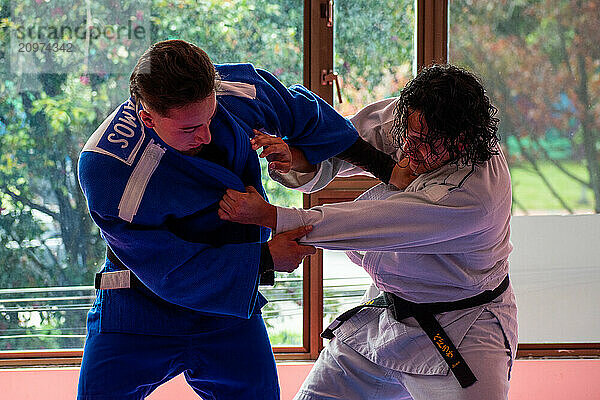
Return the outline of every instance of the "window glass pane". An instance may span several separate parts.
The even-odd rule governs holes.
[[[339,102],[334,92],[334,101],[336,109],[344,115],[350,115],[372,102],[397,95],[412,76],[413,62],[415,58],[413,44],[415,21],[414,0],[387,0],[383,1],[363,0],[336,0],[335,5],[334,60],[335,70],[339,75],[343,103]],[[345,310],[359,304],[365,289],[369,286],[371,279],[362,268],[350,262],[343,252],[323,251],[324,293],[324,326],[328,324],[339,314]]]
[[[266,286],[260,288],[260,290],[270,302],[262,309],[263,317],[268,329],[270,339],[273,346],[302,346],[303,322],[303,282],[302,265],[291,273],[275,273],[276,278],[274,287]],[[277,205],[301,208],[303,203],[302,194],[297,191],[288,189],[268,177],[266,160],[261,159],[261,165],[263,172],[263,184],[272,203]]]
[[[600,53],[598,49],[599,30],[597,2],[545,1],[454,1],[450,2],[449,58],[451,62],[467,67],[481,76],[492,99],[500,112],[500,133],[507,152],[513,181],[514,214],[545,214],[587,213],[600,211],[600,110],[599,103]]]
[[[303,326],[303,283],[302,266],[291,274],[281,273],[276,273],[276,284],[272,287],[264,288],[260,289],[270,302],[262,309],[264,319],[268,330],[270,339],[273,346],[302,346],[303,342],[302,330]]]
[[[519,308],[520,342],[598,342],[600,338],[597,314],[598,295],[600,291],[598,245],[599,226],[596,215],[559,216],[555,214],[591,214],[600,212],[600,68],[598,9],[596,2],[551,1],[452,1],[450,5],[449,58],[452,63],[464,66],[481,76],[492,100],[499,110],[501,140],[508,158],[513,185],[513,218],[511,238],[515,248],[511,258],[511,272]]]
[[[413,42],[415,21],[414,0],[335,0],[334,60],[335,72],[339,74],[343,102],[341,104],[334,93],[335,108],[344,115],[350,115],[371,102],[399,94],[405,83],[411,78],[414,55]]]
[[[511,239],[515,247],[510,257],[511,277],[517,301],[519,326],[519,341],[523,343],[600,342],[600,318],[598,318],[598,306],[600,302],[600,247],[597,242],[600,235],[600,214],[588,215],[562,216],[516,216],[511,221]]]
[[[189,0],[83,1],[1,0],[0,56],[0,350],[82,348],[84,339],[86,313],[94,298],[93,278],[103,261],[105,247],[89,217],[76,177],[78,155],[85,141],[111,111],[128,97],[128,81],[131,70],[141,53],[152,43],[164,39],[180,38],[199,44],[216,63],[249,62],[271,71],[287,85],[302,82],[302,60],[303,2],[299,0],[276,2],[262,0],[204,1]],[[277,344],[301,344],[302,320],[287,317],[302,314],[301,278],[285,275],[275,288],[264,292],[274,301],[265,308],[265,317]],[[288,192],[269,181],[266,186],[272,200],[278,204],[301,205],[301,194]],[[279,299],[289,295],[287,303]],[[287,311],[276,314],[280,308]]]
[[[323,307],[324,327],[328,326],[339,314],[355,306],[360,304],[363,294],[372,282],[370,276],[365,272],[363,268],[351,262],[346,256],[344,252],[339,251],[323,250],[323,278],[324,302]]]

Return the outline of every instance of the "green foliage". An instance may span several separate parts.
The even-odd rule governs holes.
[[[302,68],[303,2],[299,0],[289,0],[285,2],[274,2],[263,0],[201,1],[189,0],[167,1],[163,0],[153,2],[152,13],[152,42],[178,38],[195,43],[206,51],[215,63],[227,63],[250,62],[273,73],[287,85],[302,82]]]
[[[518,138],[515,136],[509,136],[506,141],[506,145],[510,155],[518,159],[523,159],[523,151],[532,154],[536,154],[536,157],[544,158],[544,154],[548,154],[553,160],[570,160],[573,158],[572,147],[572,143],[566,138],[562,136],[555,130],[550,130],[546,136],[537,141],[532,141],[530,137]]]
[[[293,331],[288,330],[284,330],[276,333],[270,333],[269,336],[270,341],[273,346],[282,346],[280,345],[289,346],[302,346],[302,336],[301,332],[297,330]]]
[[[128,96],[128,75],[113,71],[130,71],[137,58],[117,47],[103,54],[100,41],[90,47],[89,57],[83,64],[62,54],[36,53],[33,60],[50,69],[34,74],[17,74],[10,56],[11,34],[19,24],[33,27],[66,25],[86,12],[86,3],[75,3],[59,0],[40,5],[34,0],[16,3],[0,0],[0,100],[0,251],[0,288],[90,285],[104,255],[104,245],[89,217],[85,201],[78,186],[76,172],[79,152],[89,136],[112,110]],[[111,13],[110,9],[127,10],[130,6],[137,7],[136,19],[151,15],[151,42],[172,38],[181,38],[196,43],[206,50],[216,63],[233,62],[251,62],[274,73],[286,84],[302,82],[302,48],[303,3],[298,0],[276,3],[262,0],[250,1],[168,1],[116,2],[109,0],[90,4],[94,16],[113,15],[114,21],[99,21],[105,24],[127,24],[127,12]],[[64,332],[84,327],[85,307],[75,307],[73,311],[23,312],[0,310],[0,336],[5,333],[27,335],[26,339],[2,339],[0,349],[81,347],[81,339],[71,338]],[[272,200],[280,204],[301,206],[301,196],[265,178],[265,184]],[[11,308],[28,307],[29,303],[8,303]],[[95,60],[106,63],[106,71],[99,70]],[[53,14],[53,21],[44,20],[44,12]],[[36,12],[25,13],[28,8]]]
[[[411,63],[413,54],[413,32],[414,20],[413,1],[386,0],[375,4],[371,1],[347,1],[336,1],[336,37],[335,50],[337,71],[342,74],[347,82],[365,82],[367,91],[372,91],[382,80],[386,72],[393,72],[394,68],[405,63]],[[385,9],[385,17],[381,14]]]
[[[335,70],[340,76],[343,103],[336,105],[336,109],[344,115],[353,114],[365,105],[383,98],[398,95],[406,82],[412,75],[412,67],[414,55],[413,38],[415,21],[414,2],[406,0],[388,0],[377,2],[370,0],[344,0],[335,2],[335,25],[334,60]]]

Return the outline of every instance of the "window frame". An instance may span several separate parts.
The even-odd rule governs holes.
[[[416,28],[415,36],[416,66],[417,71],[425,66],[435,63],[448,63],[448,38],[449,0],[415,0]],[[578,343],[563,342],[559,343],[519,343],[516,356],[517,359],[554,358],[600,358],[600,342]],[[310,195],[305,195],[304,205],[310,207],[323,204],[325,198],[328,203],[348,200],[351,194],[355,197],[373,184],[366,179],[362,178],[344,178],[337,179],[320,192]],[[320,287],[316,289],[317,298],[320,303],[320,314],[311,315],[310,323],[322,327],[323,314],[322,316],[323,288],[321,280]],[[313,267],[310,272],[322,277],[322,250],[312,256],[309,262]],[[333,99],[333,86],[327,86],[318,94],[332,104]],[[317,341],[319,348],[322,348],[322,341],[312,337],[311,343]],[[311,91],[316,89],[311,85]]]
[[[330,0],[304,0],[303,84],[333,105],[334,85],[321,85],[321,70],[333,71],[333,27],[327,27],[327,15],[322,15],[334,2]],[[323,341],[320,335],[323,328],[323,253],[320,249],[316,254],[306,258],[303,264],[303,346],[274,346],[273,350],[277,360],[316,360],[323,347]],[[448,0],[415,0],[416,29],[415,36],[415,47],[416,55],[415,66],[417,70],[434,62],[443,63],[448,61]],[[37,350],[33,351],[0,351],[0,368],[52,366],[80,366],[84,350]],[[516,358],[553,358],[600,357],[600,343],[519,343]],[[336,179],[323,190],[303,197],[303,207],[308,208],[326,203],[351,200],[379,181],[363,177]]]

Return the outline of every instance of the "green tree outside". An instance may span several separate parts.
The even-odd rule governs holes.
[[[600,119],[599,52],[600,29],[597,22],[598,6],[596,1],[586,2],[571,0],[505,0],[496,2],[450,1],[450,60],[477,72],[484,80],[490,96],[500,111],[500,132],[507,150],[515,184],[513,192],[514,207],[521,212],[539,212],[547,202],[540,196],[540,204],[533,204],[522,189],[529,184],[553,199],[553,209],[560,212],[600,212]],[[521,176],[523,171],[532,171],[536,177],[535,182]],[[569,165],[575,162],[585,166],[584,171],[576,171]],[[572,201],[573,196],[584,201]],[[562,184],[566,178],[569,184]]]

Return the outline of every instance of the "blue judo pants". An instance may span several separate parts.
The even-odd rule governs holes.
[[[231,327],[210,332],[185,336],[165,336],[99,332],[95,325],[89,323],[80,375],[78,390],[78,400],[136,400],[143,399],[159,386],[183,372],[187,382],[203,400],[279,400],[280,394],[275,362],[262,315],[256,313],[251,318]]]

